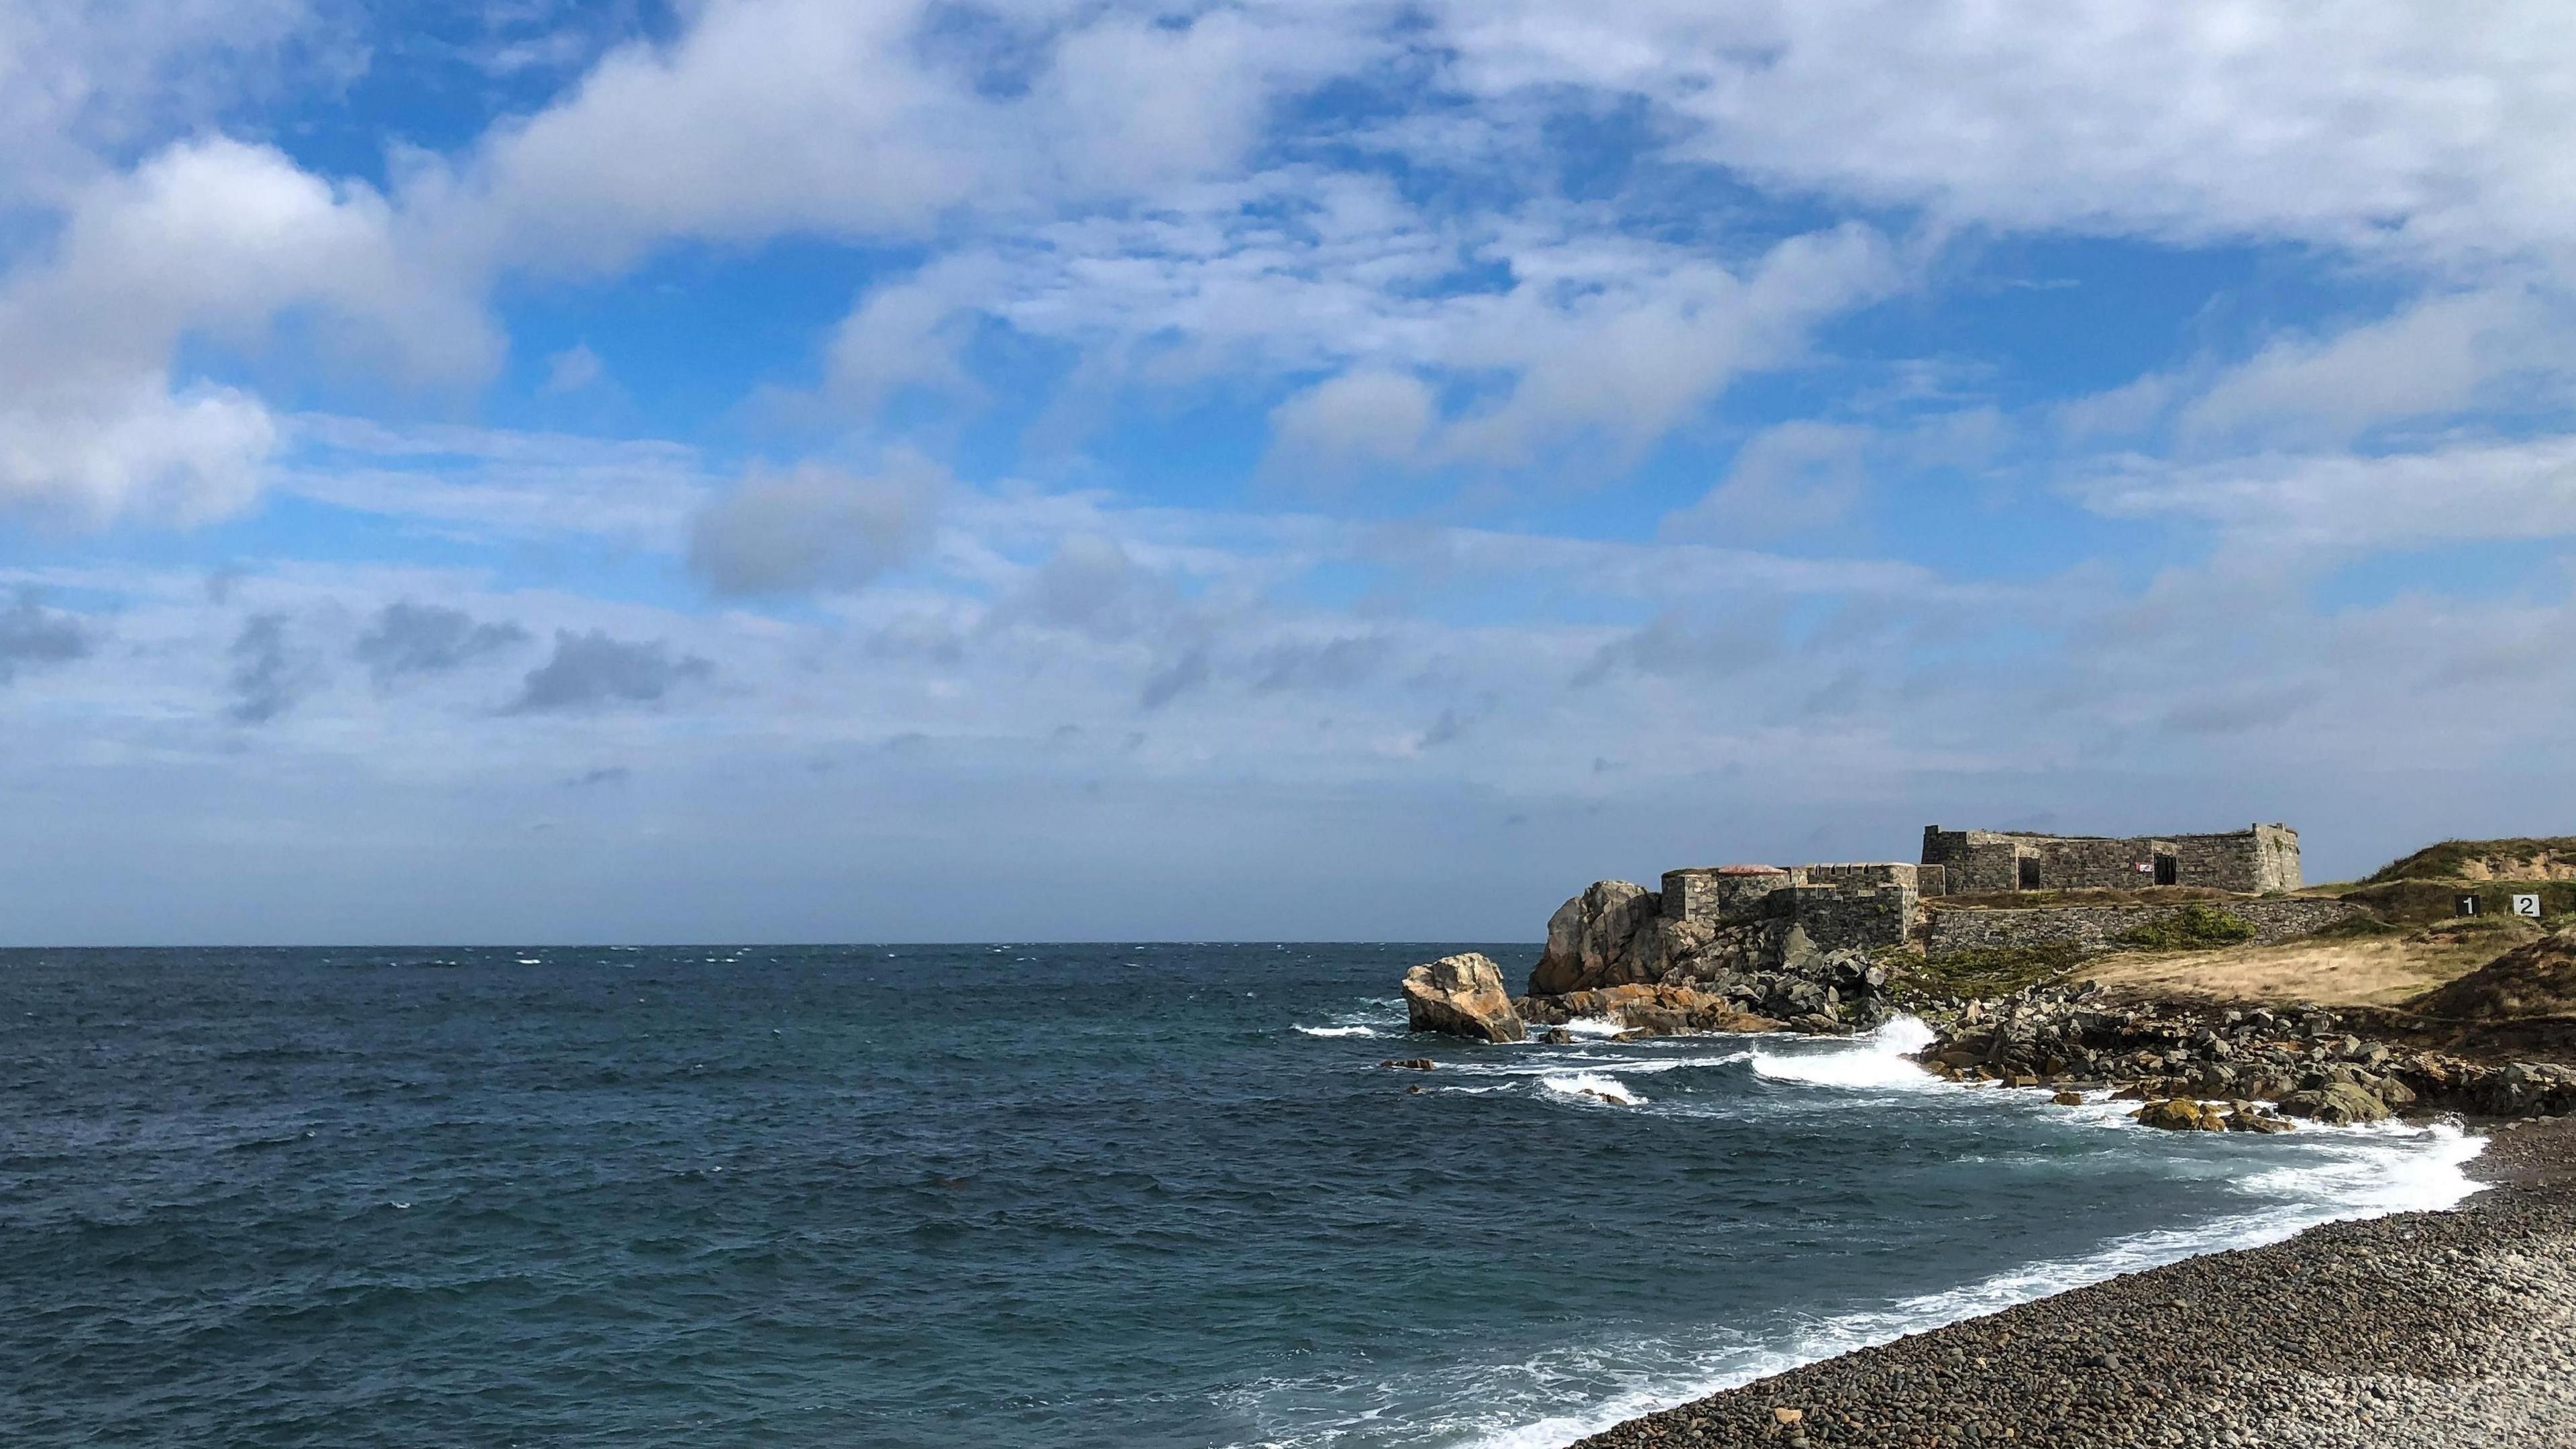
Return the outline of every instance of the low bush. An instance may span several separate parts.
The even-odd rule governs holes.
[[[2187,950],[2210,949],[2247,942],[2257,933],[2253,924],[2227,911],[2196,903],[2175,912],[2146,921],[2123,932],[2115,938],[2123,947],[2148,950]]]
[[[2059,979],[2073,969],[2082,958],[2082,952],[2070,942],[2041,945],[2002,947],[1963,951],[1928,959],[1907,968],[1901,981],[1928,996],[1998,996]]]

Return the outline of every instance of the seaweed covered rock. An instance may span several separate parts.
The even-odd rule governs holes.
[[[1412,967],[1402,980],[1410,1028],[1490,1041],[1515,1042],[1526,1039],[1526,1029],[1503,985],[1500,969],[1482,953],[1464,953]]]

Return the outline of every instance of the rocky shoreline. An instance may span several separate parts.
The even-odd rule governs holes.
[[[2028,989],[2003,998],[1931,1003],[1924,1013],[1937,1035],[1916,1059],[1950,1079],[2077,1094],[2102,1090],[2142,1103],[2134,1115],[2148,1125],[2186,1130],[2283,1130],[2285,1116],[2341,1125],[2436,1112],[2502,1117],[2564,1115],[2576,1110],[2576,1070],[2551,1064],[2472,1058],[2410,1044],[2402,1033],[2378,1031],[2401,1022],[2356,1020],[2322,1009],[2240,1009],[2200,1003],[2121,1003],[2089,985]]]
[[[2576,1120],[2504,1123],[2471,1170],[2490,1186],[2456,1210],[2329,1224],[2266,1247],[2219,1253],[2121,1277],[1797,1369],[1621,1425],[1581,1441],[1582,1449],[1698,1449],[1702,1446],[1887,1446],[1892,1449],[2008,1444],[2083,1449],[2105,1446],[2278,1446],[2282,1449],[2398,1449],[2576,1445]]]

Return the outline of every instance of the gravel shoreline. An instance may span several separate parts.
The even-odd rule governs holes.
[[[2266,1247],[2217,1253],[2133,1274],[1802,1367],[1663,1412],[1637,1418],[1580,1441],[1579,1449],[1695,1449],[1699,1446],[2034,1446],[2045,1449],[2146,1445],[2280,1446],[2284,1449],[2411,1449],[2415,1446],[2576,1446],[2576,1117],[2522,1123],[2497,1131],[2469,1170],[2489,1186],[2456,1209],[2326,1225]]]

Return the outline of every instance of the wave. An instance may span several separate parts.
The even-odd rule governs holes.
[[[1929,1074],[1906,1058],[1931,1035],[1920,1022],[1904,1019],[1850,1041],[1767,1044],[1733,1052],[1650,1056],[1668,1043],[1582,1046],[1472,1070],[1507,1080],[1461,1091],[1495,1092],[1533,1075],[1543,1096],[1599,1105],[1614,1100],[1645,1104],[1621,1076],[1744,1063],[1763,1080],[1822,1102],[1908,1101],[1942,1113],[2003,1111],[2081,1126],[2115,1128],[2137,1150],[2155,1151],[2178,1177],[2216,1179],[2245,1206],[2203,1222],[2124,1236],[2075,1255],[2046,1257],[1948,1289],[1818,1318],[1780,1317],[1762,1326],[1737,1321],[1664,1334],[1578,1338],[1514,1361],[1465,1361],[1380,1380],[1270,1380],[1241,1389],[1234,1402],[1263,1428],[1256,1441],[1268,1449],[1326,1449],[1370,1441],[1401,1423],[1403,1442],[1440,1442],[1480,1449],[1555,1449],[1624,1421],[1833,1356],[2184,1258],[2273,1243],[2323,1223],[2453,1207],[2479,1188],[2464,1170],[2485,1144],[2454,1125],[2318,1128],[2306,1123],[2291,1137],[2240,1138],[2161,1133],[2127,1120],[2130,1103],[2100,1100],[2073,1109],[2053,1107],[2042,1094],[1961,1086]],[[1680,1100],[1652,1107],[1647,1117],[1664,1117]]]
[[[1615,1077],[1591,1072],[1571,1072],[1544,1076],[1541,1080],[1541,1088],[1562,1096],[1596,1101],[1621,1106],[1644,1105],[1649,1099],[1635,1092]]]
[[[1931,1029],[1918,1019],[1900,1016],[1869,1033],[1822,1049],[1771,1051],[1755,1050],[1752,1060],[1755,1074],[1774,1081],[1829,1087],[1861,1089],[1944,1090],[1951,1086],[1909,1058],[1934,1039]]]
[[[1322,1038],[1374,1037],[1379,1034],[1375,1028],[1365,1025],[1352,1024],[1318,1027],[1297,1024],[1292,1029],[1302,1034]]]

